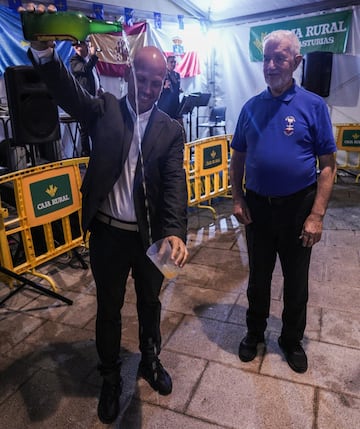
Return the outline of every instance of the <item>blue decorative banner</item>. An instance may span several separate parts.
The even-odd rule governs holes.
[[[124,8],[125,22],[128,26],[133,26],[134,24],[134,19],[133,17],[134,13],[134,9],[130,8]]]
[[[178,19],[179,29],[184,30],[184,15],[178,15]]]
[[[104,11],[103,4],[99,4],[93,3],[93,10],[96,19],[103,20],[104,18]]]
[[[161,13],[157,12],[154,12],[154,25],[156,29],[160,29],[162,28],[162,24]]]
[[[20,0],[8,0],[9,8],[13,10],[17,11],[18,8],[22,5],[22,1]]]
[[[54,3],[58,11],[67,11],[67,0],[55,0]]]

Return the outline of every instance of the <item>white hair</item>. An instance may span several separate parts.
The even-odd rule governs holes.
[[[298,38],[295,34],[295,33],[289,30],[276,30],[266,35],[263,40],[263,48],[265,48],[266,43],[269,41],[274,41],[279,42],[283,40],[283,39],[287,39],[290,43],[290,48],[291,52],[294,56],[299,55],[300,55],[300,46],[301,48],[300,42]]]

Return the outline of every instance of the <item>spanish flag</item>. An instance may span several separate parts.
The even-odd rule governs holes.
[[[112,77],[124,77],[125,69],[137,48],[145,46],[146,40],[146,21],[143,22],[138,22],[131,26],[123,25],[123,32],[102,34],[94,34],[90,36],[92,45],[94,45],[98,50],[97,55],[99,59],[96,66],[100,75]]]

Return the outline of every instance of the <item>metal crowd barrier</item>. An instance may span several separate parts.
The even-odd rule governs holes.
[[[214,198],[221,197],[231,197],[231,187],[229,178],[230,146],[232,135],[225,134],[197,140],[185,144],[184,164],[187,176],[188,198],[188,206],[209,209],[212,213],[215,220],[217,216],[216,211],[212,206],[211,203]]]
[[[355,182],[359,184],[360,174],[360,124],[334,124],[336,128],[336,143],[338,151],[336,159],[337,159],[337,167],[338,171],[341,170],[355,177]]]
[[[81,215],[81,203],[80,188],[83,174],[87,169],[88,158],[74,158],[28,168],[0,176],[0,279],[13,289],[14,283],[23,283],[0,302],[1,304],[26,284],[44,293],[70,304],[70,300],[56,293],[56,285],[50,276],[38,272],[36,268],[54,258],[83,244],[83,233],[80,225]],[[42,278],[49,282],[52,290],[43,287],[21,275],[25,273]]]
[[[37,271],[38,267],[60,255],[77,248],[83,244],[83,233],[80,225],[81,219],[81,200],[80,189],[83,175],[87,169],[88,157],[83,158],[73,158],[28,168],[0,176],[0,280],[9,285],[13,290],[6,298],[0,301],[0,305],[27,284],[41,292],[71,304],[70,300],[58,294],[55,283],[50,276]],[[188,206],[210,209],[216,219],[216,211],[211,204],[213,198],[230,196],[231,188],[229,178],[230,144],[232,136],[225,134],[193,141],[185,145],[184,164],[187,176],[188,196]],[[46,280],[52,288],[44,288],[22,274],[30,274]],[[13,287],[15,282],[17,287]]]

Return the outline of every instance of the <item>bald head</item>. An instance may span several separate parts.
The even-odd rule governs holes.
[[[166,72],[166,61],[161,51],[157,48],[153,46],[147,46],[137,50],[134,57],[132,70],[130,69],[127,77],[128,85],[128,97],[131,104],[135,111],[143,113],[151,109],[158,99],[163,86],[163,82]]]
[[[146,46],[136,51],[134,59],[134,66],[136,70],[139,67],[145,67],[153,69],[154,71],[157,70],[161,73],[162,70],[164,77],[166,72],[166,61],[164,56],[161,51],[157,48],[153,46]]]

